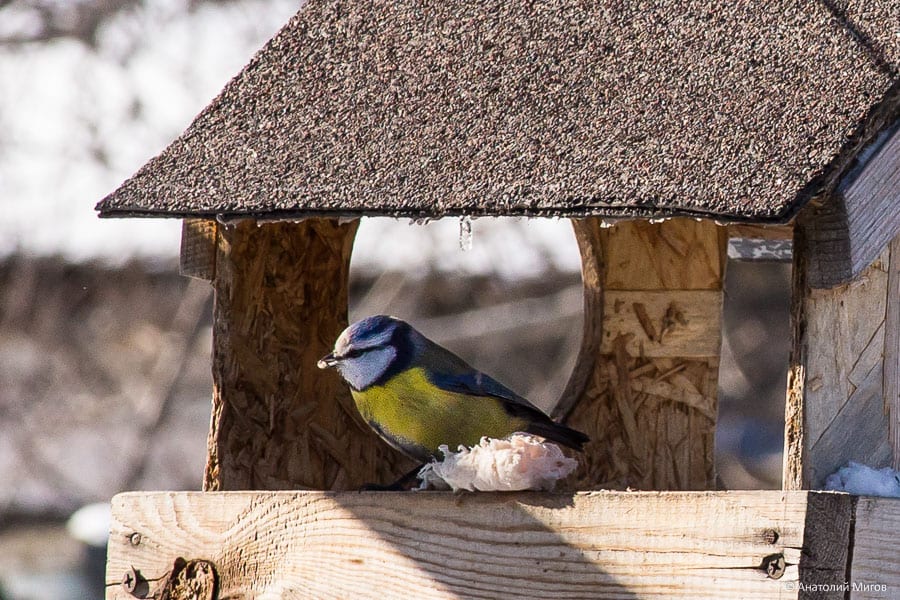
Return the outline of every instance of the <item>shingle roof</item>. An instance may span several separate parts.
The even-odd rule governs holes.
[[[103,216],[245,215],[286,218],[313,214],[427,216],[466,214],[658,216],[680,214],[742,220],[783,221],[851,161],[861,142],[874,135],[870,122],[895,119],[900,59],[900,5],[895,0],[711,2],[707,0],[612,1],[418,0],[311,0],[224,89],[179,138],[97,206]]]

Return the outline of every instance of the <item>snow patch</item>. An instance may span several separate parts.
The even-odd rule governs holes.
[[[840,469],[826,479],[825,489],[830,490],[847,492],[851,494],[858,495],[892,497],[900,497],[900,472],[887,467],[877,470],[866,465],[850,461],[849,465]]]

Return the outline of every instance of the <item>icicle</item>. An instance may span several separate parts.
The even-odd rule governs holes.
[[[462,251],[468,251],[472,249],[473,239],[472,221],[470,216],[461,216],[459,222],[459,246]]]

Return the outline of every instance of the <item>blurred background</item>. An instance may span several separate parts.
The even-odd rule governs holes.
[[[121,490],[200,489],[210,405],[211,294],[209,285],[177,275],[180,223],[175,220],[98,220],[92,206],[167,144],[300,6],[295,0],[0,0],[0,303],[0,600],[102,598],[106,500]],[[485,219],[472,222],[472,237],[462,236],[456,218],[421,224],[385,219],[363,221],[352,262],[351,318],[383,311],[401,316],[549,411],[565,386],[580,342],[582,314],[578,250],[568,221]],[[716,459],[723,487],[735,490],[780,487],[784,392],[789,344],[788,307],[790,265],[783,262],[734,262],[728,265]]]

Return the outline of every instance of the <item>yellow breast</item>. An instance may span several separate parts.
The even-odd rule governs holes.
[[[474,446],[482,436],[502,438],[527,427],[526,419],[512,417],[504,409],[501,400],[487,396],[475,396],[445,391],[431,383],[422,368],[405,370],[380,386],[371,386],[363,391],[351,391],[361,416],[390,442],[415,455],[420,452],[410,451],[411,446],[435,455],[439,445],[446,444],[454,451],[459,445]]]

